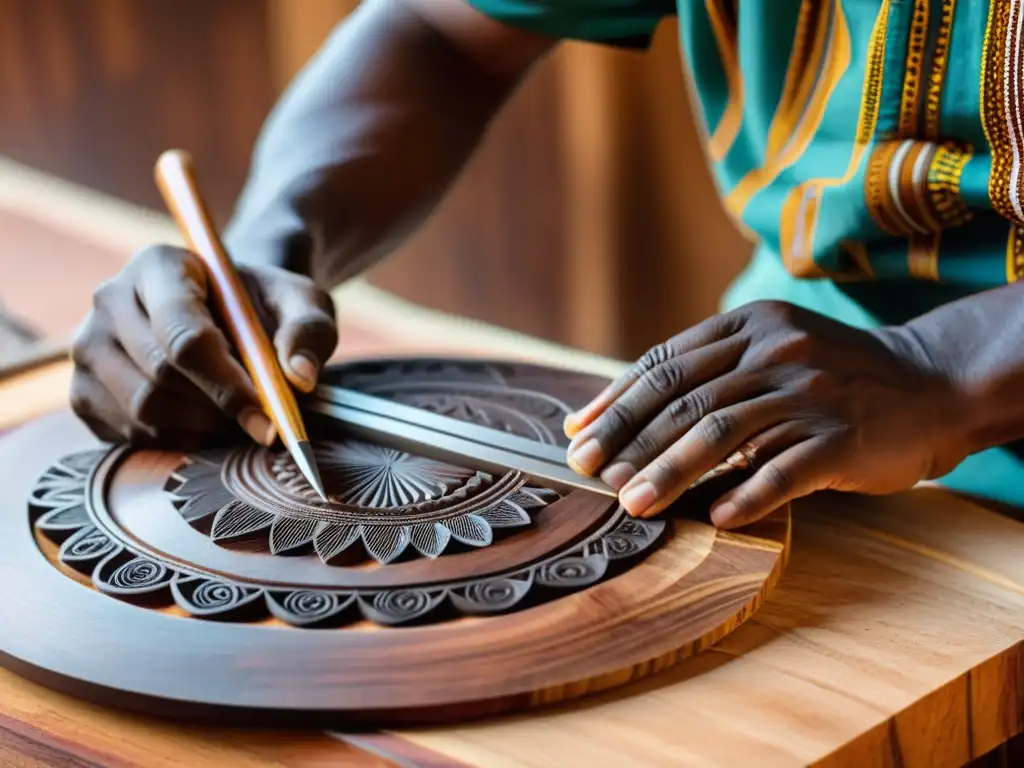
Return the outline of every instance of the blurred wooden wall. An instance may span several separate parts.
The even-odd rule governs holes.
[[[437,216],[404,249],[370,275],[374,283],[421,303],[607,354],[629,357],[715,311],[720,292],[741,267],[749,250],[719,207],[689,109],[673,23],[664,24],[647,56],[570,43],[541,65],[518,94]],[[225,221],[243,179],[252,142],[274,97],[358,0],[0,0],[0,153],[152,208],[161,205],[150,178],[153,159],[168,145],[187,147],[197,156],[218,220]]]
[[[210,197],[222,218],[229,209],[244,177],[253,140],[276,91],[267,54],[269,38],[264,7],[249,0],[0,0],[0,154],[129,200],[157,208],[162,204],[153,182],[152,166],[160,151],[171,146],[187,147],[197,156]]]

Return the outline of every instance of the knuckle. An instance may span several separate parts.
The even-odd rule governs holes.
[[[634,417],[627,407],[620,402],[615,402],[606,410],[602,417],[607,430],[613,433],[619,433],[630,428],[634,422]]]
[[[717,323],[721,333],[724,335],[730,335],[739,331],[744,327],[749,320],[752,314],[752,304],[748,303],[714,317],[713,321]]]
[[[692,423],[703,418],[712,411],[714,403],[714,399],[708,388],[700,388],[689,393],[682,399],[685,403],[684,409],[687,415],[686,417],[687,423]]]
[[[778,362],[792,362],[805,360],[809,358],[814,346],[814,339],[808,332],[801,330],[792,330],[776,340],[772,347],[771,358]]]
[[[110,307],[116,299],[117,295],[122,289],[117,278],[115,277],[102,282],[94,289],[92,297],[92,304],[95,311],[103,311]]]
[[[775,463],[769,463],[762,468],[760,472],[764,484],[774,498],[788,495],[792,490],[794,486],[794,481],[792,473]]]
[[[89,415],[92,410],[92,404],[89,395],[89,389],[85,382],[80,378],[76,376],[72,381],[69,396],[70,407],[74,413],[80,417]]]
[[[652,462],[653,475],[656,479],[654,483],[657,488],[663,493],[676,488],[683,482],[684,478],[682,470],[677,463],[670,458],[663,456]]]
[[[785,319],[793,316],[794,305],[783,301],[768,299],[753,302],[750,306],[751,312],[759,315],[777,317],[775,318]]]
[[[671,403],[667,411],[668,419],[673,428],[677,430],[681,430],[688,427],[691,420],[691,406],[689,397],[684,397],[676,400]]]
[[[170,364],[176,367],[186,366],[194,352],[197,348],[211,342],[213,334],[211,328],[200,326],[180,320],[174,320],[165,331],[166,348],[163,352]]]
[[[700,421],[696,428],[699,437],[705,444],[713,446],[720,445],[728,441],[735,431],[735,419],[726,412],[717,411],[709,414]]]
[[[636,364],[637,371],[641,374],[645,374],[651,371],[655,368],[668,362],[673,356],[673,351],[668,343],[663,342],[652,347],[640,358]]]
[[[152,403],[157,390],[155,386],[150,382],[146,382],[138,387],[132,394],[128,407],[129,416],[134,420],[140,422],[146,422],[150,406]]]
[[[317,338],[337,337],[337,329],[333,318],[320,311],[310,311],[296,317],[289,321],[294,333]]]
[[[833,389],[835,385],[835,381],[833,376],[827,372],[822,370],[813,370],[806,375],[801,382],[801,390],[807,394],[812,395],[820,395]]]
[[[171,367],[169,360],[162,350],[154,346],[148,352],[146,356],[146,364],[153,378],[158,381],[166,380]]]
[[[83,329],[73,339],[70,350],[70,356],[74,365],[79,368],[87,367],[90,357],[90,349],[91,339],[88,331]]]
[[[659,395],[669,395],[678,390],[684,379],[683,367],[675,361],[669,361],[653,368],[645,374],[644,380],[651,391]]]
[[[73,364],[78,368],[90,368],[95,358],[95,349],[103,343],[103,336],[99,331],[95,323],[88,320],[76,333],[71,343],[70,354]]]
[[[187,251],[164,244],[157,244],[145,248],[137,252],[132,259],[132,265],[138,268],[145,268],[152,265],[165,265],[180,262]]]
[[[312,302],[314,306],[327,316],[333,324],[336,313],[336,308],[333,299],[329,293],[319,289],[312,290]]]

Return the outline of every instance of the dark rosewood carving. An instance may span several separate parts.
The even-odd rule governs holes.
[[[531,524],[529,512],[560,498],[556,492],[526,485],[526,479],[520,472],[509,472],[496,480],[491,475],[389,448],[351,440],[318,443],[315,456],[330,500],[326,504],[314,494],[285,451],[251,448],[194,456],[174,474],[169,489],[182,515],[196,527],[208,531],[213,541],[226,542],[263,535],[272,554],[293,554],[313,549],[326,564],[357,549],[384,565],[411,551],[433,559],[441,555],[452,544],[481,548],[494,542],[494,529],[512,529]]]
[[[594,377],[517,364],[414,360],[353,363],[326,371],[325,386],[305,402],[327,464],[335,462],[333,502],[313,504],[281,454],[246,449],[196,455],[122,448],[95,451],[96,443],[70,413],[57,414],[0,441],[0,486],[7,512],[0,517],[0,616],[12,618],[0,633],[0,665],[62,691],[105,705],[216,723],[375,728],[452,721],[551,703],[613,687],[664,668],[718,640],[751,615],[780,574],[789,540],[788,510],[737,535],[717,532],[698,518],[707,510],[698,499],[694,517],[671,515],[663,521],[632,521],[602,485],[583,483],[565,467],[561,417],[587,402],[607,383]],[[410,531],[404,546],[370,547],[382,557],[350,558],[368,547],[348,526],[385,525]],[[459,542],[449,525],[476,543],[454,520],[472,516],[487,522],[493,539],[485,547]],[[317,529],[332,533],[317,545]]]
[[[508,612],[596,584],[642,556],[658,543],[666,524],[662,521],[636,521],[619,509],[602,528],[583,541],[532,564],[481,579],[417,586],[361,590],[281,589],[274,584],[230,581],[203,571],[201,565],[184,566],[138,551],[132,542],[105,527],[92,505],[103,503],[102,490],[90,481],[93,470],[102,463],[117,461],[116,453],[93,452],[68,456],[41,476],[30,501],[37,531],[62,544],[57,557],[65,564],[91,576],[94,587],[107,595],[146,606],[175,605],[194,618],[238,621],[263,619],[271,615],[297,628],[335,627],[362,618],[382,625],[395,626],[462,615],[484,615]],[[222,476],[220,465],[207,459],[187,465],[186,470],[201,465],[205,491],[180,502],[180,512],[191,522],[239,508],[239,502],[210,478]],[[519,521],[527,508],[540,503],[542,491],[523,487],[523,477],[512,474],[504,485],[484,486],[503,488],[500,504],[492,502],[478,517],[492,525]],[[230,531],[274,531],[275,513],[253,510],[250,519],[260,513],[260,526],[239,523]],[[472,516],[460,513],[460,517],[442,517],[440,522],[462,541],[469,537],[456,521]],[[437,470],[435,476],[476,478],[476,474]],[[343,514],[366,514],[368,508],[338,506]],[[402,519],[431,512],[393,512]],[[476,503],[479,497],[471,495],[454,506]],[[363,529],[371,530],[371,523],[362,523]]]

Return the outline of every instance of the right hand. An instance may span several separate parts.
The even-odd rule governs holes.
[[[199,258],[187,250],[157,245],[141,252],[114,278],[100,286],[94,294],[94,306],[73,343],[72,356],[75,366],[71,392],[72,409],[101,440],[186,449],[199,447],[243,429],[258,442],[268,445],[275,437],[272,425],[260,406],[253,384],[209,311],[207,272]],[[307,277],[273,267],[238,267],[273,342],[286,378],[301,392],[313,391],[321,369],[333,352],[338,339],[332,300]]]

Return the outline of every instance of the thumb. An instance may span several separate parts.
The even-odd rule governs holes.
[[[333,303],[329,295],[316,287],[308,278],[283,273],[275,276],[270,285],[265,284],[262,292],[273,323],[273,341],[282,369],[292,385],[304,392],[311,392],[316,386],[322,368],[332,355],[337,344],[338,336]]]

